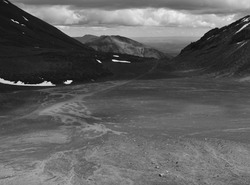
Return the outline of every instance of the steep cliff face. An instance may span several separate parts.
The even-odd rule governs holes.
[[[182,51],[173,61],[173,65],[178,69],[201,69],[205,73],[212,73],[216,75],[230,76],[239,75],[243,75],[250,74],[250,16],[247,16],[227,26],[220,28],[216,28],[210,31],[204,35],[201,39],[196,42],[192,43],[182,50]]]
[[[170,56],[163,53],[155,49],[128,38],[119,36],[102,36],[98,38],[89,37],[86,36],[82,38],[84,39],[78,39],[78,40],[92,48],[96,50],[97,51],[108,53],[125,54],[130,55],[147,58],[154,58],[158,59],[165,58],[170,58]],[[85,40],[89,38],[88,42]]]
[[[0,78],[13,81],[21,81],[27,83],[40,83],[44,81],[50,81],[57,84],[63,83],[65,80],[84,81],[94,79],[102,76],[107,73],[101,64],[96,61],[98,55],[102,55],[90,48],[63,33],[56,28],[18,8],[6,0],[0,0]]]

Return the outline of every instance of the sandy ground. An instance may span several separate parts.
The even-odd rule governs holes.
[[[249,88],[247,84],[240,84],[232,82],[185,79],[172,79],[170,80],[149,80],[115,81],[46,89],[40,90],[5,93],[1,93],[0,128],[0,185],[110,185],[114,184],[157,185],[250,185],[250,147],[249,142],[250,122],[250,114]]]

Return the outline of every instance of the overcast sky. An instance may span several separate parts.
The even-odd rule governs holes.
[[[13,3],[32,14],[55,26],[71,36],[82,36],[86,34],[104,35],[105,34],[117,34],[130,37],[167,36],[200,36],[212,28],[217,27],[221,27],[230,23],[246,15],[250,15],[250,0],[9,0]]]

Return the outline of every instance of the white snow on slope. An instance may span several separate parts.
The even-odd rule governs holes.
[[[23,24],[19,24],[21,23],[13,19],[11,19],[12,22],[20,25],[24,27],[27,26]]]
[[[248,43],[248,41],[241,41],[243,42],[238,42],[237,45],[241,45],[237,48],[240,48],[244,46],[244,45]]]
[[[240,32],[248,26],[250,25],[250,23],[249,23],[247,24],[246,24],[239,30],[234,34],[236,34]]]
[[[242,21],[242,22],[246,22],[250,21],[250,17],[246,18],[245,17]]]
[[[24,20],[28,22],[29,21],[26,17],[22,16]]]
[[[49,86],[56,86],[50,82],[46,81],[43,82],[39,84],[26,84],[20,81],[16,82],[11,82],[13,81],[6,80],[2,78],[0,78],[0,83],[9,85],[22,86],[36,87],[37,86],[46,86],[44,87]]]
[[[113,57],[119,58],[119,55],[113,55]]]
[[[216,37],[214,35],[206,39],[208,40],[213,39],[211,38]]]
[[[73,80],[68,80],[64,82],[65,85],[69,85],[73,83]]]
[[[132,63],[129,61],[124,61],[120,60],[112,59],[113,62],[118,63]]]
[[[7,1],[3,0],[4,3],[9,4]]]
[[[15,19],[11,19],[11,21],[17,24],[21,24],[19,22],[14,20]]]
[[[97,59],[96,59],[97,62],[101,64],[103,63],[99,60]]]

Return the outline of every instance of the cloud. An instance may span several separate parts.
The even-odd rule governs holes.
[[[204,15],[198,14],[192,14],[184,11],[180,11],[163,8],[125,9],[114,10],[92,9],[74,9],[67,5],[42,6],[26,5],[22,5],[22,9],[23,8],[32,14],[54,25],[59,25],[63,26],[68,25],[76,25],[88,27],[98,27],[102,26],[104,27],[127,26],[149,26],[162,27],[160,26],[169,27],[211,27],[222,26],[231,23],[234,19],[235,16],[229,15],[218,16],[213,14],[208,14]]]
[[[24,9],[33,15],[40,18],[41,19],[54,25],[64,25],[77,24],[80,22],[81,18],[81,16],[75,11],[68,8],[68,6],[54,5],[56,6],[40,6],[42,7],[30,6],[22,5],[23,10]]]
[[[154,8],[166,8],[176,10],[188,10],[186,11],[202,14],[214,14],[212,13],[219,14],[217,13],[225,14],[230,13],[249,12],[250,8],[250,0],[12,0],[12,2],[17,3],[22,3],[28,5],[66,5],[71,6],[75,8],[86,9],[90,8],[99,9],[111,10],[124,9],[137,8],[135,9]]]
[[[202,30],[209,30],[210,28],[219,27],[229,24],[242,17],[250,13],[250,0],[166,0],[10,0],[23,9],[47,22],[56,26],[62,30],[73,32],[73,27],[79,34],[80,30],[76,28],[78,27],[82,29],[95,28],[99,29],[118,30],[121,32],[126,26],[130,31],[132,27],[137,27],[137,30],[142,30],[138,28],[147,27],[148,31],[152,26],[155,33],[162,28],[195,28]],[[182,29],[179,30],[180,33]]]

